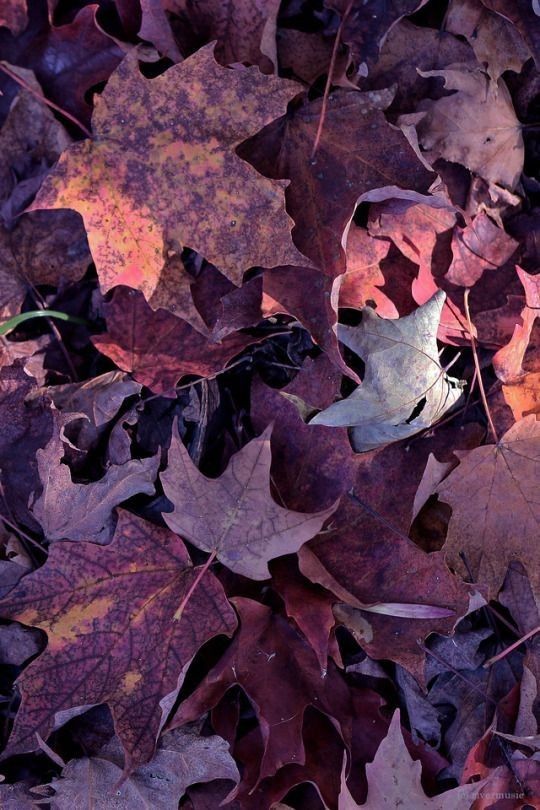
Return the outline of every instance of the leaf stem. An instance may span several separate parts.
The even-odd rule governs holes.
[[[320,115],[316,134],[311,154],[311,160],[313,160],[317,151],[320,141],[324,124],[329,95],[340,43],[342,31],[347,18],[351,10],[353,4],[353,0],[349,0],[348,4],[344,12],[337,30],[328,71],[327,79],[324,90]]]
[[[178,622],[181,618],[184,610],[192,595],[198,586],[204,575],[217,556],[217,549],[214,549],[206,561],[204,565],[200,567],[196,577],[181,602],[172,619]]]
[[[87,137],[91,138],[93,133],[73,115],[38,92],[27,82],[14,71],[9,68],[5,62],[0,62],[0,70],[41,102],[45,104],[69,120],[81,130]]]
[[[475,367],[478,380],[478,384],[482,401],[491,431],[495,440],[495,444],[499,444],[499,439],[492,418],[487,399],[483,382],[473,329],[470,313],[468,300],[470,290],[466,288],[464,295],[464,306],[468,324],[469,334]]]
[[[487,660],[483,665],[484,669],[488,667],[507,656],[511,652],[533,636],[540,632],[540,625],[538,625],[501,652]]]

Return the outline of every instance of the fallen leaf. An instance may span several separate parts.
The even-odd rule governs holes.
[[[30,505],[31,511],[40,524],[47,540],[61,540],[86,541],[103,544],[109,542],[113,534],[114,508],[134,495],[140,493],[151,495],[156,491],[154,485],[159,465],[159,455],[145,459],[131,459],[124,464],[110,466],[103,477],[96,481],[84,484],[73,483],[69,467],[61,462],[64,452],[64,446],[57,432],[45,447],[36,452],[39,474],[43,487],[39,497],[34,497]]]
[[[350,702],[348,689],[335,667],[330,665],[327,673],[322,678],[316,655],[310,647],[283,617],[275,614],[267,607],[249,599],[239,597],[232,600],[240,616],[240,630],[227,651],[198,687],[180,706],[171,724],[172,729],[197,718],[210,706],[215,706],[230,687],[237,683],[245,691],[255,711],[264,743],[264,753],[259,767],[258,780],[273,774],[284,765],[291,763],[303,764],[305,757],[302,729],[305,712],[308,706],[314,706],[321,712],[332,718],[346,743],[351,733]],[[277,691],[272,685],[276,683],[281,685]]]
[[[310,424],[338,427],[353,426],[351,441],[356,452],[363,452],[408,437],[430,426],[455,404],[461,395],[461,385],[459,381],[446,375],[440,364],[436,339],[438,324],[445,297],[444,292],[438,292],[430,301],[408,316],[395,320],[381,319],[370,306],[362,309],[362,323],[356,327],[339,326],[338,338],[354,352],[365,360],[366,366],[364,380],[347,398],[331,405],[310,420]],[[406,367],[410,373],[404,378],[403,371]]]
[[[433,177],[417,157],[401,131],[386,121],[384,111],[393,99],[390,90],[364,92],[337,90],[330,95],[322,132],[316,155],[312,156],[322,105],[321,99],[303,102],[241,147],[241,154],[269,177],[290,179],[291,183],[286,190],[287,209],[295,221],[293,236],[298,247],[325,273],[333,277],[344,271],[344,232],[358,203],[376,189],[383,189],[382,197],[394,197],[399,190],[412,189],[416,192],[427,192]]]
[[[525,290],[526,298],[526,305],[521,314],[522,323],[515,326],[510,342],[496,353],[493,359],[493,366],[498,377],[504,382],[510,384],[519,380],[524,374],[522,364],[536,319],[540,313],[540,275],[532,275],[527,273],[521,268],[516,265],[516,271]]]
[[[453,508],[444,549],[449,564],[466,580],[470,575],[474,582],[487,589],[490,598],[495,598],[502,585],[508,564],[519,560],[528,568],[534,587],[539,588],[538,566],[533,562],[540,519],[537,488],[540,465],[540,423],[533,414],[513,426],[497,444],[480,447],[465,454],[458,452],[460,463],[436,489],[439,498]],[[460,553],[466,554],[466,568]]]
[[[241,141],[284,112],[287,103],[298,91],[297,84],[261,74],[255,69],[227,70],[218,65],[213,56],[213,46],[208,46],[153,80],[143,78],[134,55],[126,56],[97,101],[93,119],[94,139],[75,144],[63,155],[53,174],[46,179],[33,208],[73,208],[82,214],[103,292],[121,283],[139,289],[149,298],[157,287],[164,264],[164,251],[171,246],[181,250],[184,245],[194,248],[239,285],[244,271],[255,265],[270,266],[297,262],[302,258],[291,242],[289,219],[284,210],[283,184],[261,178],[248,164],[238,158],[234,149]]]
[[[444,79],[444,88],[457,91],[435,101],[426,100],[418,106],[424,113],[417,124],[418,137],[426,157],[432,163],[439,158],[460,163],[478,174],[487,181],[514,190],[523,171],[524,149],[521,126],[516,116],[507,86],[501,78],[495,86],[491,86],[488,78],[482,71],[457,67],[444,70],[426,71],[420,74],[426,77],[440,77]]]
[[[37,733],[44,739],[73,714],[72,709],[108,703],[125,753],[124,775],[153,758],[158,733],[179,691],[187,667],[200,646],[219,633],[232,634],[236,619],[217,580],[208,571],[189,599],[180,618],[174,618],[178,607],[198,575],[181,540],[168,530],[152,525],[122,510],[112,543],[104,548],[91,543],[54,543],[44,567],[24,578],[0,605],[1,615],[44,630],[49,638],[46,650],[23,672],[18,681],[23,697],[5,756],[37,748]]]
[[[28,21],[26,0],[5,0],[0,13],[0,26],[6,26],[15,35],[20,34],[26,26]]]
[[[108,330],[105,334],[93,336],[92,341],[101,353],[107,356],[121,369],[131,373],[138,382],[149,387],[153,392],[172,397],[176,396],[175,387],[182,377],[189,375],[209,377],[223,370],[231,359],[252,343],[261,339],[237,332],[227,336],[215,344],[184,320],[163,309],[153,311],[141,293],[122,287],[115,290],[110,301],[105,306]]]
[[[506,17],[492,12],[479,0],[452,0],[445,22],[446,29],[454,34],[465,37],[474,51],[479,64],[486,65],[491,79],[496,83],[505,71],[510,70],[520,73],[524,63],[530,56],[529,50],[515,27]]]
[[[327,518],[335,511],[337,503],[318,513],[299,513],[279,506],[273,499],[270,492],[271,449],[270,444],[271,426],[232,457],[227,468],[219,478],[211,480],[198,471],[179,437],[177,429],[173,426],[173,435],[169,452],[168,467],[160,476],[165,494],[174,506],[173,512],[163,512],[163,518],[169,527],[203,550],[216,553],[217,558],[230,569],[252,579],[261,580],[269,578],[268,561],[295,551],[319,532]]]
[[[92,810],[110,810],[114,807],[128,807],[132,810],[168,810],[177,804],[191,784],[208,782],[217,779],[239,780],[239,774],[225,741],[216,735],[205,737],[199,736],[190,729],[168,732],[162,737],[154,758],[150,764],[140,766],[122,783],[123,756],[119,742],[116,737],[102,749],[98,756],[71,760],[62,771],[60,778],[55,778],[45,788],[52,788],[55,792],[50,802],[53,810],[68,810],[91,803]]]
[[[400,714],[397,710],[392,717],[387,737],[382,741],[372,763],[367,764],[366,771],[368,782],[368,794],[367,801],[361,805],[356,804],[349,793],[343,774],[342,783],[342,793],[338,804],[339,810],[354,810],[361,807],[371,810],[379,810],[383,808],[402,808],[405,795],[412,808],[436,810],[453,810],[473,802],[481,791],[485,781],[455,788],[432,798],[427,797],[421,785],[421,774],[422,768],[420,762],[413,760],[406,749],[400,725]]]
[[[453,259],[444,278],[456,285],[471,287],[478,281],[486,270],[494,270],[506,263],[518,249],[518,243],[501,229],[497,227],[485,213],[481,212],[464,228],[456,227],[452,235],[452,249]]]
[[[505,19],[510,21],[516,28],[531,51],[537,65],[540,63],[540,36],[538,32],[538,15],[534,3],[528,3],[527,0],[517,0],[509,7],[505,0],[482,0],[483,5],[490,10],[497,13]]]

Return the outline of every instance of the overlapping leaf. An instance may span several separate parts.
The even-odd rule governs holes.
[[[217,580],[208,572],[187,603],[181,616],[175,617],[179,606],[197,576],[182,541],[166,529],[156,527],[126,512],[121,512],[113,541],[107,548],[90,543],[56,543],[51,549],[46,565],[23,579],[0,605],[0,615],[43,629],[49,638],[46,650],[24,672],[18,681],[23,698],[10,739],[8,754],[35,749],[38,734],[45,740],[52,730],[85,707],[107,702],[125,753],[124,770],[126,774],[152,758],[159,731],[181,685],[185,669],[201,645],[219,633],[232,634],[236,619]]]
[[[94,139],[75,145],[63,155],[55,171],[41,189],[34,208],[75,208],[83,217],[103,291],[121,283],[139,289],[149,298],[158,284],[168,250],[178,252],[186,245],[198,251],[239,284],[244,271],[254,265],[270,266],[303,260],[290,239],[290,221],[284,209],[282,184],[262,178],[233,151],[241,141],[284,112],[288,101],[299,91],[294,83],[263,76],[255,69],[230,71],[217,65],[210,45],[151,81],[142,76],[134,55],[126,58],[111,78],[97,103],[93,119]]]

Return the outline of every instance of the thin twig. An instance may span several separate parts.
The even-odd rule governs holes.
[[[354,0],[350,0],[344,12],[337,31],[333,48],[326,82],[322,102],[321,111],[319,119],[318,126],[311,155],[311,160],[313,160],[317,151],[320,141],[324,124],[329,95],[332,81],[343,28],[347,18],[351,10]]]
[[[540,625],[537,626],[516,641],[507,648],[501,652],[487,660],[483,665],[484,669],[488,667],[507,656],[511,652],[533,636],[540,632]]]
[[[0,70],[8,76],[14,81],[40,101],[56,111],[69,120],[81,130],[87,137],[91,138],[93,133],[83,124],[77,118],[67,111],[42,95],[27,82],[15,72],[10,69],[4,62],[0,62]]]
[[[473,333],[473,327],[471,319],[468,301],[470,289],[466,289],[464,296],[464,305],[468,326],[475,367],[477,374],[479,390],[490,428],[497,445],[500,442],[491,415],[487,400],[482,378],[479,360],[477,352],[475,339]]]

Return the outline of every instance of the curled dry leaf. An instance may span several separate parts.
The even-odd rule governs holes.
[[[33,208],[74,208],[82,215],[103,291],[121,283],[139,289],[149,298],[157,287],[167,249],[188,246],[198,251],[239,285],[244,271],[255,265],[268,266],[305,261],[292,244],[290,233],[291,222],[284,209],[283,184],[260,177],[256,171],[235,154],[236,145],[285,111],[287,103],[298,92],[299,86],[292,82],[262,75],[256,68],[230,71],[218,65],[213,56],[213,46],[208,46],[151,81],[140,73],[135,54],[128,55],[111,77],[102,95],[97,100],[93,120],[94,139],[73,145],[62,157],[40,191]]]
[[[112,543],[105,548],[92,543],[55,542],[44,566],[24,578],[0,605],[0,615],[44,630],[49,638],[46,650],[23,672],[18,681],[23,696],[5,756],[37,748],[37,733],[45,740],[52,730],[86,707],[108,703],[125,753],[124,775],[151,759],[154,753],[157,736],[167,713],[175,701],[187,667],[200,646],[219,633],[231,634],[237,622],[218,580],[208,571],[177,618],[176,611],[198,575],[180,538],[122,510]]]
[[[173,511],[163,513],[163,517],[168,526],[198,547],[208,552],[215,552],[218,559],[231,570],[256,580],[269,578],[268,560],[296,551],[319,532],[325,521],[337,509],[337,503],[318,513],[301,513],[281,507],[273,499],[270,492],[271,449],[270,444],[271,426],[232,457],[224,473],[217,479],[206,478],[195,466],[181,440],[175,423],[168,460],[168,467],[160,476],[165,494],[174,505]]]
[[[443,77],[445,89],[457,91],[435,101],[427,100],[419,104],[419,109],[424,111],[424,115],[410,118],[401,116],[401,123],[415,122],[420,142],[429,161],[433,162],[439,158],[462,164],[479,175],[487,181],[514,190],[523,170],[524,147],[520,124],[516,116],[508,89],[502,79],[494,87],[484,72],[461,66],[454,66],[447,69],[421,72],[422,77]]]
[[[362,323],[356,327],[339,326],[338,338],[366,362],[364,381],[345,399],[334,403],[311,419],[309,424],[339,427],[352,426],[351,441],[356,452],[363,452],[408,437],[433,424],[460,399],[462,388],[460,381],[447,375],[440,365],[436,336],[445,294],[440,290],[431,300],[408,316],[395,320],[381,319],[369,306],[362,310]]]
[[[505,383],[517,382],[525,373],[522,365],[536,319],[540,314],[540,275],[529,274],[519,267],[515,267],[525,291],[526,297],[526,305],[521,314],[522,324],[516,325],[510,342],[496,353],[493,359],[493,366],[498,377]]]

